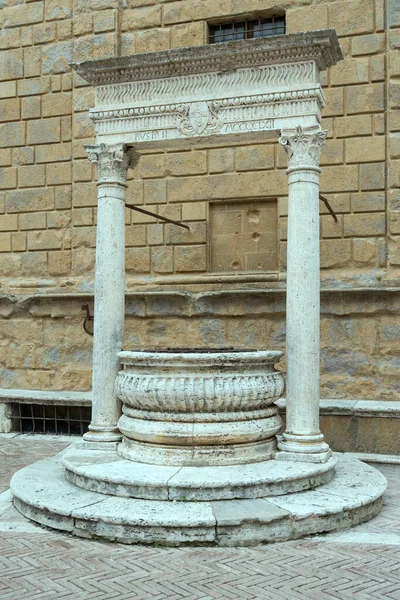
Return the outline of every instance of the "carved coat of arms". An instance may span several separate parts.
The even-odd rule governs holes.
[[[218,131],[222,125],[217,112],[217,108],[213,105],[215,104],[202,101],[189,104],[180,105],[178,108],[178,114],[177,127],[184,135],[191,136],[200,135],[205,133]]]

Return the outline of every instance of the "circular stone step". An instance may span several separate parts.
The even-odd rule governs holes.
[[[135,499],[110,496],[77,488],[65,479],[61,456],[57,455],[24,468],[13,476],[11,484],[15,507],[24,515],[35,522],[82,537],[100,539],[130,544],[138,543],[174,545],[185,544],[211,544],[225,546],[246,545],[294,539],[307,535],[346,528],[370,519],[379,512],[387,482],[379,471],[353,458],[340,456],[336,469],[336,475],[332,481],[319,489],[280,496],[240,500],[226,500],[207,502],[185,502]]]
[[[64,454],[63,462],[66,480],[83,489],[108,495],[155,500],[200,501],[254,498],[287,494],[316,488],[332,480],[337,458],[332,458],[325,463],[306,463],[272,460],[257,463],[230,466],[196,467],[161,466],[135,462],[121,458],[116,453],[87,450],[86,452],[70,450]]]

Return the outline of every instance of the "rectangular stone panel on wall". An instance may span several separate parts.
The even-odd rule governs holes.
[[[210,205],[210,223],[209,246],[211,271],[218,272],[265,271],[278,271],[278,230],[277,199],[271,199],[258,201],[214,203]]]

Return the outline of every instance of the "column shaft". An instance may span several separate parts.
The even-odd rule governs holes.
[[[96,249],[95,292],[92,389],[93,393],[92,418],[88,433],[83,436],[86,441],[97,442],[116,442],[122,438],[117,425],[121,413],[120,403],[114,391],[115,380],[119,370],[118,352],[123,348],[125,307],[125,199],[126,179],[129,157],[123,145],[107,146],[103,144],[99,146],[88,146],[89,160],[98,164],[98,203]]]
[[[287,278],[287,377],[286,430],[280,443],[278,457],[291,460],[326,461],[331,455],[328,445],[324,441],[319,429],[320,361],[320,264],[319,231],[319,155],[325,136],[322,132],[313,130],[309,132],[299,129],[282,136],[281,142],[287,149],[289,156],[289,200],[288,223]]]

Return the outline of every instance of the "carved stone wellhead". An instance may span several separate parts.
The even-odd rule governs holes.
[[[234,351],[186,352],[182,351],[155,352],[120,352],[119,356],[123,367],[116,380],[116,392],[123,404],[123,414],[117,425],[125,438],[118,452],[125,458],[141,462],[175,465],[224,465],[262,461],[272,457],[276,446],[276,435],[283,425],[273,402],[283,394],[284,381],[280,372],[273,367],[280,359],[283,353],[270,351]]]

